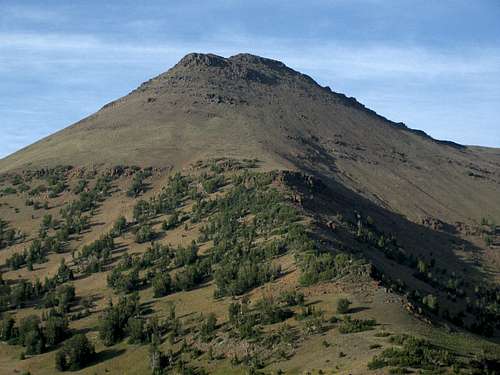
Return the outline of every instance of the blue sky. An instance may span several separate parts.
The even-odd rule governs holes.
[[[227,56],[243,51],[277,59],[311,76],[321,84],[354,97],[379,113],[395,121],[403,121],[410,127],[424,130],[436,138],[471,144],[500,147],[500,0],[440,0],[383,0],[233,1],[227,0],[195,1],[98,1],[90,0],[77,2],[49,0],[39,1],[0,0],[0,158],[5,156],[92,113],[108,102],[128,93],[142,82],[166,70],[188,52],[210,52]]]

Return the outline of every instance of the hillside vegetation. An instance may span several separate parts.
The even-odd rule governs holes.
[[[500,374],[500,150],[445,143],[386,119],[354,100],[315,83],[312,79],[273,60],[242,54],[227,58],[213,55],[189,54],[171,69],[83,120],[0,161],[0,373],[41,375],[68,372],[92,374]]]
[[[9,371],[13,357],[17,368],[41,374],[82,368],[83,373],[131,373],[276,372],[299,373],[305,370],[363,373],[388,368],[413,370],[478,372],[494,363],[499,348],[461,329],[491,337],[498,328],[498,290],[477,288],[458,272],[460,259],[456,260],[457,271],[440,271],[440,261],[420,253],[383,229],[383,212],[359,211],[377,208],[346,204],[343,191],[332,191],[319,180],[294,172],[260,172],[256,160],[217,160],[197,163],[183,173],[120,166],[103,172],[64,167],[10,176],[3,182],[13,187],[27,185],[26,192],[6,195],[1,210],[10,209],[13,220],[3,225],[15,231],[2,253],[2,339],[14,346],[3,345],[4,371]],[[30,228],[22,227],[24,215],[31,215]],[[335,208],[336,200],[345,201],[343,206]],[[400,336],[408,331],[417,336]],[[402,269],[410,270],[404,279]]]

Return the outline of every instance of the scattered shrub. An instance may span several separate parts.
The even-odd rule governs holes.
[[[348,313],[350,309],[351,301],[345,298],[342,298],[338,300],[337,305],[337,313],[342,314],[346,314]]]
[[[350,316],[346,316],[339,327],[339,332],[343,334],[355,333],[370,330],[376,325],[376,321],[371,319],[371,320],[352,319]]]
[[[151,226],[152,225],[146,224],[142,224],[138,229],[135,236],[135,242],[140,244],[143,243],[153,241],[156,235]]]

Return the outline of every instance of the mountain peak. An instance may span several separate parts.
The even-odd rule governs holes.
[[[232,80],[237,80],[242,79],[246,81],[253,81],[266,84],[276,84],[280,79],[287,78],[297,78],[304,79],[309,83],[316,84],[311,78],[292,69],[286,66],[283,62],[247,53],[242,53],[234,55],[228,58],[213,54],[195,53],[189,53],[180,60],[168,73],[174,74],[180,72],[183,76],[185,73],[198,75],[198,73],[207,71],[213,73],[217,72],[221,75]]]
[[[270,68],[277,69],[283,69],[292,70],[287,67],[284,63],[280,61],[262,57],[255,55],[247,53],[241,53],[232,56],[227,59],[233,62],[243,64],[260,65],[264,65]]]
[[[223,67],[228,65],[227,61],[224,57],[213,54],[193,53],[189,53],[180,60],[176,65],[176,67],[182,66],[183,67],[193,67],[202,65],[204,66],[208,66]]]
[[[277,85],[281,83],[294,81],[298,78],[303,81],[305,76],[289,68],[282,62],[245,53],[235,55],[228,58],[213,54],[195,53],[189,53],[180,60],[173,68],[154,79],[147,82],[140,89],[151,89],[155,91],[169,91],[180,85],[197,89],[195,95],[206,89],[210,91],[214,89],[218,91],[224,87],[226,92],[232,88],[236,91],[242,91],[236,88],[242,85],[256,84],[262,87]],[[315,83],[310,78],[307,83]]]
[[[284,70],[292,71],[292,69],[288,68],[283,62],[247,53],[240,53],[227,58],[211,53],[197,53],[196,52],[185,55],[175,66],[190,67],[198,66],[219,67],[230,67],[231,65],[250,66],[259,66],[277,70],[286,69]]]

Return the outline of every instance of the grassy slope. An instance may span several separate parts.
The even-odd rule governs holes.
[[[306,301],[324,310],[327,317],[335,313],[335,304],[338,298],[346,296],[354,302],[354,317],[375,318],[379,324],[374,331],[342,336],[335,328],[322,335],[303,338],[291,359],[271,364],[269,369],[281,368],[290,373],[300,373],[305,370],[329,369],[339,373],[366,373],[366,363],[388,345],[386,339],[374,337],[374,333],[381,330],[397,333],[409,332],[430,337],[437,342],[464,354],[478,353],[484,348],[498,351],[498,347],[478,337],[465,333],[448,334],[443,328],[434,328],[410,315],[404,310],[401,298],[372,282],[367,281],[354,284],[348,282],[326,283],[302,289],[306,297]],[[79,372],[86,374],[116,373],[141,374],[147,370],[147,346],[132,346],[122,343],[110,348],[102,347],[94,330],[100,313],[113,293],[106,285],[106,272],[92,275],[74,282],[79,297],[90,296],[96,297],[96,304],[90,316],[71,323],[72,329],[90,329],[88,335],[96,342],[99,354],[97,363]],[[142,304],[152,302],[153,311],[160,316],[165,315],[169,301],[175,301],[178,315],[187,320],[200,312],[215,312],[222,324],[227,318],[227,307],[232,299],[213,300],[214,285],[210,283],[192,291],[179,293],[159,299],[152,299],[152,292],[150,288],[140,292]],[[112,223],[120,214],[124,214],[130,219],[134,200],[125,196],[124,192],[131,183],[131,177],[122,177],[114,183],[115,191],[111,197],[105,201],[92,221],[92,229],[70,244],[70,248],[76,248],[95,239],[110,229]],[[35,374],[53,374],[53,352],[33,357],[23,361],[17,360],[22,349],[1,344],[0,349],[0,372],[12,373],[14,361],[16,370],[26,369]],[[3,204],[0,208],[1,217],[8,217],[12,226],[34,235],[45,210],[36,211],[23,205],[24,197],[19,195],[0,198]],[[273,283],[250,292],[251,301],[259,298],[263,292],[286,290],[297,286],[298,271],[291,257],[285,256],[279,260],[283,266],[286,276]],[[49,255],[49,262],[35,266],[35,272],[29,272],[25,269],[3,273],[4,279],[34,278],[54,274],[61,256],[70,261],[71,255]],[[187,244],[198,236],[198,225],[188,225],[187,231],[182,226],[168,233],[162,242]],[[228,361],[208,361],[206,355],[201,357],[201,364],[215,373],[239,372],[239,367],[233,367]],[[349,202],[347,196],[340,194],[329,196],[335,207],[328,207],[329,212],[348,211],[360,207],[360,203]],[[142,253],[147,245],[135,245],[131,233],[117,240],[120,245],[124,245],[129,253]],[[167,179],[165,173],[158,173],[149,181],[151,188],[143,198],[148,198],[158,192]],[[48,211],[57,217],[58,206],[74,197],[65,193],[60,197],[49,201],[52,208]],[[303,202],[307,210],[323,215],[321,209],[310,206],[316,204],[326,207],[320,195],[310,202]],[[22,249],[22,244],[0,251],[0,263],[4,263],[7,256]],[[22,309],[15,313],[19,317],[44,310]],[[380,257],[379,261],[386,269],[391,269],[391,263]],[[384,224],[384,212],[373,215]],[[381,343],[382,349],[369,349],[373,343]],[[431,237],[429,241],[435,241],[445,249],[446,245]],[[374,209],[367,200],[365,210]],[[189,211],[190,203],[186,202],[183,210]],[[13,206],[21,210],[17,215],[13,211]],[[289,322],[292,326],[297,324],[293,318]],[[392,264],[396,272],[400,272],[399,268]],[[418,238],[418,232],[411,235]],[[71,186],[76,180],[70,179]],[[323,345],[324,340],[330,345]]]

